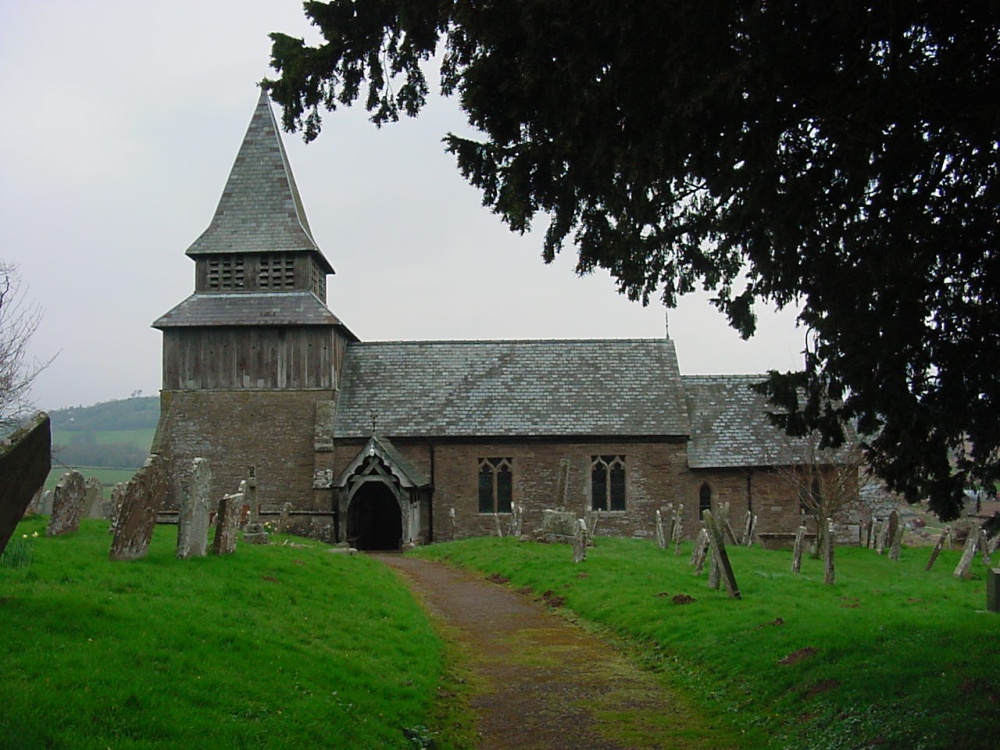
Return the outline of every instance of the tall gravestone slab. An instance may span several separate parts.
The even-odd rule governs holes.
[[[43,485],[51,467],[51,434],[49,416],[44,413],[40,413],[23,424],[14,432],[0,442],[0,553],[4,550],[10,538],[36,493]]]
[[[210,502],[211,471],[208,459],[195,457],[189,482],[182,492],[178,525],[178,536],[176,556],[181,559],[207,555]]]
[[[104,496],[102,483],[95,477],[90,477],[85,480],[85,493],[83,513],[83,517],[89,519],[99,519],[105,517],[104,507]]]
[[[117,561],[137,559],[145,556],[154,531],[158,513],[169,490],[168,464],[165,458],[154,454],[148,458],[144,466],[137,471],[126,487],[110,552],[110,560]]]
[[[213,552],[218,555],[231,554],[236,551],[237,539],[245,502],[245,483],[241,483],[241,487],[238,493],[224,496],[220,502],[216,522],[216,529],[213,544]]]
[[[121,513],[128,487],[128,482],[119,482],[114,485],[111,492],[111,497],[109,517],[110,521],[109,530],[111,534],[115,534],[120,522]]]
[[[54,490],[52,511],[46,532],[47,536],[57,536],[77,531],[84,512],[84,505],[86,497],[86,486],[84,477],[78,471],[72,470],[65,473],[58,482]]]

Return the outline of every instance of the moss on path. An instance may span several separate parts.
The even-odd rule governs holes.
[[[638,668],[613,647],[522,594],[469,573],[434,562],[398,556],[384,556],[384,561],[399,572],[442,626],[441,631],[463,655],[472,674],[470,703],[477,716],[478,747],[484,750],[517,748],[525,750],[621,750],[662,748],[674,750],[740,747],[729,728],[712,721],[680,694],[667,688],[653,675]]]

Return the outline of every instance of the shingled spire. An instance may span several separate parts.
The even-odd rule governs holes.
[[[258,102],[210,226],[202,234],[187,250],[187,255],[197,259],[201,256],[258,253],[310,253],[325,273],[333,273],[333,269],[313,239],[298,190],[293,177],[266,91],[261,90]]]

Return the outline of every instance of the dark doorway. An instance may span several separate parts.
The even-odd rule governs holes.
[[[354,547],[360,550],[399,550],[401,546],[402,532],[402,516],[399,504],[393,492],[382,482],[368,482],[357,491],[350,504],[348,514],[348,541]]]

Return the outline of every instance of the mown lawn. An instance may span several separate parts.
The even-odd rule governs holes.
[[[242,545],[234,555],[179,561],[174,556],[176,533],[171,527],[157,527],[148,557],[137,562],[108,562],[109,538],[106,522],[86,521],[78,533],[56,538],[44,537],[45,517],[21,522],[6,556],[22,565],[0,567],[0,748],[115,749],[152,748],[414,748],[430,736],[435,697],[444,675],[443,644],[406,588],[387,567],[369,557],[332,554],[325,545],[299,540],[265,546]]]
[[[416,553],[511,579],[509,585],[530,590],[549,601],[562,597],[564,608],[620,641],[638,659],[689,691],[705,709],[725,716],[745,736],[747,748],[994,748],[1000,747],[1000,614],[985,613],[985,567],[978,557],[970,581],[952,578],[960,551],[943,552],[931,572],[924,572],[930,549],[905,549],[898,564],[865,549],[837,548],[837,584],[824,586],[822,562],[806,558],[801,575],[790,574],[790,552],[738,548],[729,550],[743,598],[739,602],[707,587],[706,575],[695,577],[689,564],[691,544],[683,545],[680,557],[647,541],[599,538],[583,563],[574,565],[569,546],[522,543],[512,539],[485,538],[426,547]]]

